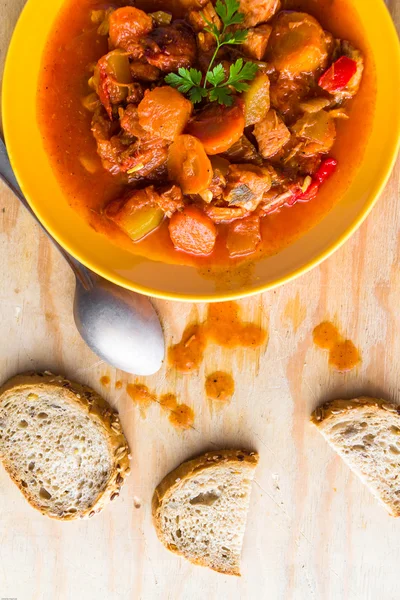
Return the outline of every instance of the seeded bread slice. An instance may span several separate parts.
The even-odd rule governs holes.
[[[250,500],[251,487],[258,460],[258,453],[234,450],[224,450],[203,455],[184,463],[167,475],[155,490],[152,503],[153,520],[159,540],[170,550],[199,565],[205,566],[222,573],[239,576],[241,552]]]
[[[10,476],[33,507],[49,517],[65,520],[90,517],[101,510],[107,502],[117,497],[126,476],[129,472],[129,449],[117,414],[102,397],[89,387],[72,382],[60,376],[47,372],[22,374],[11,379],[0,388],[0,458]]]
[[[364,397],[351,400],[345,400],[341,399],[328,402],[317,408],[310,419],[316,425],[321,433],[333,448],[394,517],[400,516],[400,407],[380,399]]]

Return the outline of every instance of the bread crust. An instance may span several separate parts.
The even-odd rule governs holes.
[[[49,392],[80,409],[94,421],[101,426],[113,459],[113,464],[110,477],[104,489],[92,505],[82,512],[58,514],[51,512],[51,509],[45,509],[36,503],[28,488],[23,487],[17,475],[9,464],[6,456],[0,456],[4,466],[9,475],[31,505],[45,515],[54,519],[66,521],[86,518],[90,518],[101,511],[107,503],[118,497],[126,476],[130,473],[129,461],[130,457],[128,444],[122,429],[118,413],[99,394],[89,387],[70,380],[60,375],[59,376],[47,371],[43,372],[29,372],[14,376],[0,387],[0,406],[8,398],[19,392],[29,389],[34,393],[39,393],[44,390]]]
[[[339,414],[347,414],[354,410],[358,410],[366,406],[370,407],[373,411],[377,412],[383,410],[400,415],[400,407],[383,399],[380,399],[364,396],[350,400],[342,399],[338,399],[326,402],[315,409],[311,416],[311,422],[319,428],[321,428],[322,423],[328,419],[334,418]]]
[[[174,493],[175,489],[180,486],[183,482],[200,473],[219,464],[226,466],[241,464],[245,462],[251,465],[255,469],[258,463],[259,457],[258,453],[249,451],[228,449],[210,452],[204,454],[183,463],[164,477],[164,478],[156,488],[153,495],[152,502],[152,512],[153,522],[157,535],[159,539],[167,549],[176,554],[183,556],[176,546],[166,543],[161,526],[162,515],[161,514],[164,500]],[[188,558],[185,554],[185,558],[194,564],[207,567],[224,574],[231,575],[240,576],[240,571],[228,571],[211,567],[206,561],[199,558]]]
[[[390,413],[399,417],[399,429],[400,427],[400,406],[381,399],[364,396],[349,400],[339,399],[326,402],[315,409],[311,416],[311,421],[321,432],[330,445],[339,455],[348,466],[354,472],[392,516],[396,517],[400,517],[400,508],[391,502],[390,499],[382,497],[379,492],[370,487],[368,479],[348,462],[346,457],[324,434],[325,425],[332,421],[335,421],[340,415],[340,418],[348,416],[350,418],[355,411],[359,412],[366,408],[377,414]]]

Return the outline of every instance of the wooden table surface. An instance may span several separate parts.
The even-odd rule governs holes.
[[[323,265],[285,287],[240,302],[243,318],[262,324],[270,331],[268,345],[260,351],[208,349],[199,374],[183,376],[164,367],[157,376],[138,379],[159,392],[173,391],[195,410],[194,428],[184,432],[174,429],[157,405],[149,408],[145,420],[124,390],[114,390],[115,379],[131,382],[135,380],[110,368],[89,351],[75,329],[71,308],[74,283],[72,272],[28,214],[5,187],[0,185],[0,379],[30,369],[48,369],[66,374],[100,390],[118,408],[132,451],[132,474],[119,499],[91,521],[61,523],[43,517],[29,506],[1,467],[0,472],[0,597],[22,600],[190,600],[250,599],[291,600],[393,600],[399,598],[400,520],[391,519],[309,423],[309,414],[320,400],[364,393],[400,401],[400,309],[400,209],[398,164],[379,203],[356,235]],[[182,461],[205,450],[243,445],[258,450],[261,457],[254,484],[242,560],[242,578],[228,577],[197,567],[167,552],[157,539],[151,521],[150,503],[153,489],[162,477]],[[327,355],[312,344],[312,329],[324,319],[333,320],[361,351],[362,366],[344,375],[328,369]],[[204,315],[206,306],[155,301],[166,330],[167,344],[178,340],[186,324]],[[232,371],[237,387],[230,405],[213,412],[204,396],[204,376],[215,368]],[[2,64],[9,39],[24,0],[0,0],[0,60]],[[394,19],[400,24],[400,0],[388,2]],[[110,375],[112,385],[106,390],[99,382],[101,375]],[[134,497],[141,500],[141,508],[134,508]]]

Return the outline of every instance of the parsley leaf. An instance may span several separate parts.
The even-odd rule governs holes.
[[[244,18],[244,15],[238,11],[240,7],[240,3],[236,0],[224,0],[224,2],[221,0],[217,0],[215,7],[216,12],[221,19],[225,27],[243,22]]]
[[[238,45],[243,43],[245,42],[247,38],[248,32],[247,30],[239,30],[235,32],[229,32],[224,36],[223,45],[230,44],[234,44]]]
[[[168,74],[165,78],[165,82],[183,93],[189,93],[190,98],[193,103],[201,102],[202,98],[207,97],[207,91],[201,87],[202,73],[194,68],[186,69],[182,67],[178,69],[178,74],[174,73]]]
[[[243,64],[243,59],[239,58],[234,64],[230,66],[230,72],[228,80],[226,82],[226,86],[231,86],[238,92],[243,92],[248,90],[249,84],[245,82],[253,80],[257,72],[258,68],[257,64],[249,62]]]
[[[248,31],[244,30],[226,31],[230,26],[242,23],[245,16],[239,12],[240,4],[237,0],[217,0],[215,9],[222,22],[222,30],[220,31],[215,23],[209,21],[202,12],[201,15],[207,26],[204,30],[216,38],[216,48],[208,66],[204,79],[200,70],[179,68],[177,73],[170,73],[165,78],[165,82],[183,93],[188,95],[193,104],[201,102],[206,97],[212,102],[217,102],[231,107],[233,103],[232,89],[240,93],[246,91],[249,87],[248,81],[254,79],[258,68],[256,64],[250,62],[244,63],[241,58],[230,66],[229,76],[227,77],[222,63],[218,64],[213,68],[214,62],[221,47],[225,45],[238,45],[244,43],[247,37]]]
[[[216,86],[220,85],[225,79],[226,77],[224,69],[222,64],[220,62],[212,71],[208,71],[206,77],[207,80],[211,85]]]
[[[190,90],[189,95],[189,97],[192,103],[195,104],[201,102],[203,98],[207,97],[208,93],[208,90],[207,90],[202,87],[194,87]]]
[[[210,101],[218,101],[218,103],[228,106],[232,105],[234,100],[232,96],[231,91],[228,87],[213,87],[209,92],[209,97]]]

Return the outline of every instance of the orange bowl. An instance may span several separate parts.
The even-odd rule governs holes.
[[[15,30],[7,57],[3,83],[3,117],[6,142],[13,168],[22,189],[35,213],[54,238],[72,255],[92,270],[115,283],[143,294],[167,299],[191,301],[218,301],[242,297],[263,291],[286,282],[314,267],[340,247],[365,219],[385,185],[392,169],[399,145],[400,133],[400,58],[399,43],[392,21],[382,0],[350,0],[371,51],[367,67],[374,71],[376,78],[376,96],[371,126],[362,161],[356,168],[345,192],[329,213],[316,225],[293,243],[274,256],[268,256],[256,262],[244,282],[239,278],[206,278],[194,267],[159,262],[135,255],[117,246],[105,236],[96,232],[70,207],[53,171],[44,147],[37,120],[37,92],[44,47],[64,0],[28,0]]]

